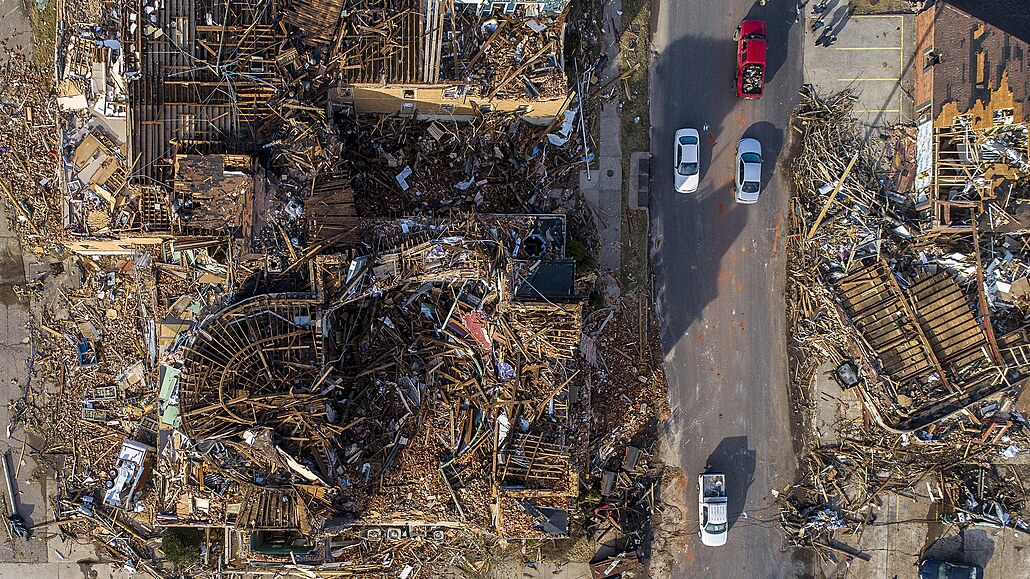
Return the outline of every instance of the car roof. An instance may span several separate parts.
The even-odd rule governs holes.
[[[761,165],[758,163],[748,163],[744,162],[744,181],[755,181],[760,182],[761,178]]]
[[[767,46],[765,41],[761,40],[747,40],[744,52],[746,54],[741,64],[765,64],[766,62]]]

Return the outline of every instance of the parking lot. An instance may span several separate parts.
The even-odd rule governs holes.
[[[856,116],[869,126],[889,126],[911,120],[913,114],[912,89],[914,72],[911,67],[915,42],[915,26],[914,15],[849,15],[846,3],[832,4],[823,21],[825,26],[813,31],[812,26],[817,19],[809,10],[805,15],[804,82],[815,85],[821,94],[851,88],[860,98],[855,108]],[[816,41],[828,26],[838,38],[832,46],[816,45]]]

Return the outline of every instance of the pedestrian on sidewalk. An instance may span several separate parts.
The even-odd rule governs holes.
[[[828,34],[825,38],[825,46],[828,47],[832,46],[837,40],[837,35],[835,34]]]

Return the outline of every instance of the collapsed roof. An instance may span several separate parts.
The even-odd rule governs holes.
[[[516,298],[515,290],[528,282],[541,261],[522,258],[527,239],[541,240],[539,218],[506,216],[455,227],[405,224],[378,227],[373,249],[316,257],[310,269],[312,283],[306,290],[254,295],[222,310],[199,325],[183,348],[178,400],[185,437],[169,455],[176,471],[201,461],[209,476],[178,486],[179,490],[202,491],[204,486],[233,488],[236,507],[216,509],[240,529],[297,529],[306,534],[336,524],[384,524],[395,521],[470,524],[509,537],[567,533],[555,512],[567,512],[578,485],[569,460],[569,393],[578,374],[574,360],[580,332],[581,303],[538,295],[535,300]],[[165,500],[166,518],[173,507],[171,493]],[[178,509],[182,519],[196,515]],[[546,248],[533,253],[547,259]]]

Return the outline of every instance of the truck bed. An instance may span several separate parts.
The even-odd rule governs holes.
[[[761,94],[763,86],[763,70],[762,66],[755,64],[748,64],[743,67],[742,74],[742,85],[741,92],[748,94]]]
[[[702,474],[703,498],[715,498],[726,497],[725,479],[725,475],[721,474]]]

